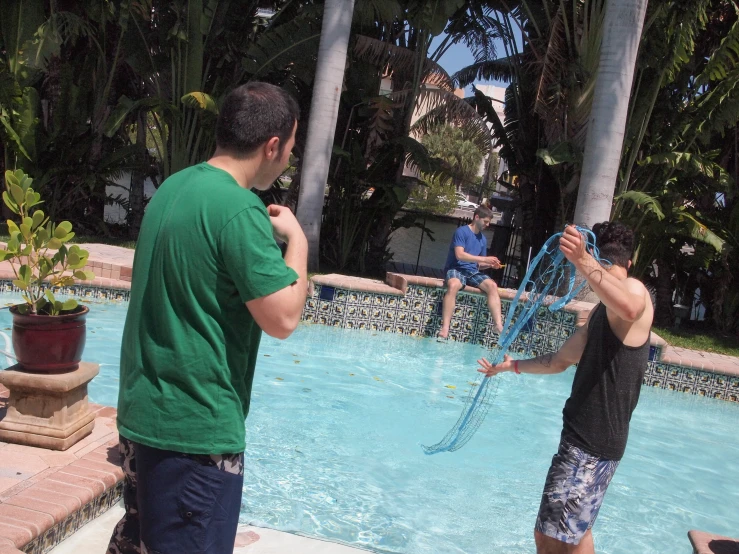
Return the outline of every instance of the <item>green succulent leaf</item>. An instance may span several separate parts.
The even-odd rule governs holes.
[[[45,292],[45,296],[49,301],[53,303],[56,301],[55,296],[54,296],[52,291],[47,289]]]
[[[22,290],[27,290],[28,286],[26,283],[20,280],[13,280],[12,283],[18,288]]]
[[[5,204],[13,213],[18,214],[19,210],[17,204],[6,191],[2,193],[3,200]]]
[[[20,231],[16,223],[11,220],[7,220],[7,224],[9,233],[11,236],[14,231],[18,233],[20,232]]]
[[[26,241],[30,240],[32,233],[31,227],[28,225],[24,223],[23,222],[20,226],[20,230],[23,237]],[[29,219],[31,218],[26,218]]]
[[[64,221],[58,224],[54,232],[54,237],[60,239],[65,238],[72,230],[72,225],[69,221]]]
[[[19,268],[18,275],[20,280],[25,283],[29,284],[32,277],[32,270],[28,265],[24,264]]]
[[[15,203],[19,206],[23,204],[25,199],[25,196],[22,188],[15,184],[10,185],[10,191],[13,199]]]
[[[30,306],[27,304],[16,305],[19,313],[23,315],[27,315],[30,311]]]
[[[47,246],[52,249],[59,249],[62,245],[62,241],[57,238],[51,238],[49,241]]]
[[[5,261],[9,259],[14,257],[14,254],[11,253],[4,249],[0,249],[0,262]]]
[[[33,215],[32,220],[32,228],[35,229],[40,226],[43,222],[45,218],[45,216],[44,212],[40,210],[36,210]]]
[[[5,175],[6,182],[6,186],[9,187],[13,184],[20,185],[19,181],[11,170],[6,170]]]
[[[77,265],[78,267],[80,262],[80,257],[77,252],[69,252],[68,257],[68,262],[71,268],[75,269]]]
[[[78,307],[78,302],[74,299],[68,299],[63,303],[61,307],[62,311],[66,311],[73,310]]]
[[[89,281],[95,279],[95,274],[91,271],[87,271],[79,270],[74,273],[75,277],[76,277],[81,280],[87,280]]]

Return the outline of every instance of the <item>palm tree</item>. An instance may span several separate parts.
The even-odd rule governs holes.
[[[309,271],[317,271],[319,263],[319,246],[321,223],[321,218],[342,89],[354,4],[354,0],[326,0],[324,4],[324,14],[313,93],[307,139],[303,157],[301,176],[301,185],[298,202],[298,218],[309,242]]]
[[[574,221],[588,226],[610,219],[613,197],[618,175],[635,66],[647,4],[647,0],[607,0],[606,5],[603,38],[600,51],[600,61],[596,80],[594,98],[584,154],[583,166]]]

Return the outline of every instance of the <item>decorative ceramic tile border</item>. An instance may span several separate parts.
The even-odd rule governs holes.
[[[53,289],[54,295],[71,296],[82,299],[91,299],[104,301],[127,302],[130,298],[130,290],[98,287],[86,285],[74,285],[67,287],[58,287]],[[0,292],[21,294],[22,290],[13,285],[12,281],[6,280],[0,280]]]
[[[302,319],[308,322],[352,329],[366,329],[427,337],[435,337],[441,326],[441,302],[444,290],[432,282],[427,286],[412,284],[413,279],[407,279],[405,296],[353,290],[331,285],[316,283],[313,296],[307,299]],[[650,351],[648,367],[643,381],[644,385],[694,394],[739,403],[739,377],[704,371],[672,363],[662,363],[662,355],[667,343],[655,336]],[[552,312],[541,306],[534,320],[520,333],[509,349],[513,353],[534,356],[557,350],[574,331],[578,323],[583,321],[582,306],[578,305],[567,310]],[[460,292],[450,326],[449,340],[490,347],[496,343],[498,334],[493,330],[485,296],[480,294]],[[501,294],[503,318],[505,319],[511,300]]]
[[[93,520],[116,504],[121,499],[125,482],[121,481],[114,486],[61,521],[34,539],[23,547],[22,551],[28,554],[44,554],[67,538],[87,523]]]

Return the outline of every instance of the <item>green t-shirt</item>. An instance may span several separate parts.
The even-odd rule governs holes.
[[[261,331],[244,303],[279,291],[295,282],[299,275],[285,264],[275,240],[269,216],[261,200],[252,192],[240,187],[229,174],[204,162],[173,175],[162,184],[147,207],[135,253],[131,295],[123,336],[118,411],[119,434],[130,440],[155,448],[195,454],[239,453],[245,449],[245,425]]]

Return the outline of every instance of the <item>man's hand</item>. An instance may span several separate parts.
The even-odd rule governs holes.
[[[567,225],[560,239],[560,250],[570,262],[576,265],[586,259],[589,255],[585,247],[586,243],[581,234],[574,225]]]
[[[479,264],[480,269],[484,269],[488,268],[497,269],[501,267],[500,261],[497,257],[491,256],[483,257],[484,261]]]
[[[284,242],[289,242],[301,237],[305,240],[305,236],[299,223],[288,207],[276,205],[269,205],[267,209],[273,228],[275,235]]]
[[[487,360],[483,358],[478,360],[478,364],[483,368],[478,370],[478,372],[483,373],[488,377],[490,377],[506,371],[513,371],[514,367],[514,360],[510,356],[506,354],[503,362],[495,366],[494,366]]]

